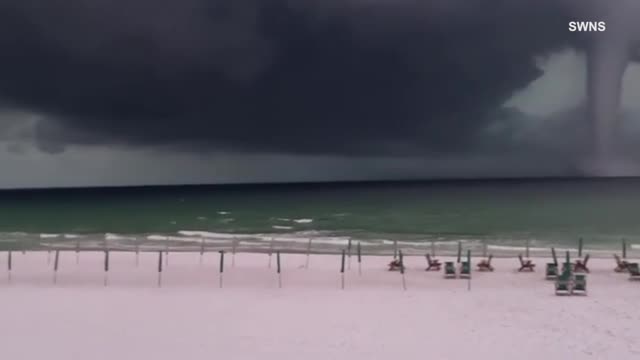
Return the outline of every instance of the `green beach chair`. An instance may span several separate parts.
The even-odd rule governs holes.
[[[571,292],[572,295],[577,292],[579,294],[586,295],[587,293],[587,278],[586,274],[581,273],[579,274],[575,274],[574,282],[572,287]]]
[[[445,278],[456,278],[456,276],[457,276],[455,267],[454,262],[450,261],[446,261],[448,262],[445,262],[444,273]]]
[[[546,279],[552,280],[557,278],[558,274],[558,268],[556,263],[547,263],[546,266],[546,271],[545,273]]]
[[[638,263],[628,263],[627,267],[628,271],[630,274],[630,280],[639,280],[640,278],[640,267]]]
[[[467,261],[463,261],[465,262],[461,262],[460,269],[460,277],[463,278],[467,278],[471,276],[471,266],[469,262]]]
[[[558,276],[555,282],[555,291],[556,295],[564,295],[571,294],[572,286],[571,272],[569,271],[565,271],[560,275]]]

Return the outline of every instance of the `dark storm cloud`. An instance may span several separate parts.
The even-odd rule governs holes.
[[[60,152],[65,144],[110,144],[179,146],[194,149],[310,153],[381,154],[466,151],[483,144],[479,137],[491,118],[506,116],[500,106],[516,90],[523,88],[542,74],[535,57],[567,46],[570,41],[563,12],[554,0],[421,0],[216,0],[64,0],[0,0],[0,104],[41,114],[36,133],[44,151]]]

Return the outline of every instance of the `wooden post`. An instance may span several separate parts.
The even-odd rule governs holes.
[[[204,238],[202,238],[201,241],[200,254],[199,265],[202,265],[203,263],[203,257],[205,249]]]
[[[458,245],[457,258],[457,263],[459,263],[461,262],[461,258],[462,248],[461,241],[458,241]]]
[[[308,269],[309,267],[310,258],[310,254],[312,243],[312,238],[309,238],[308,243],[306,255],[305,269]]]
[[[399,253],[400,267],[400,271],[402,278],[402,282],[403,290],[406,290],[405,270],[404,261],[404,257],[402,252],[400,249]]]
[[[394,260],[397,259],[398,255],[398,241],[396,240],[394,240],[394,254],[393,256]]]
[[[623,239],[622,242],[622,258],[625,259],[626,259],[627,251],[626,239]]]
[[[272,261],[273,247],[274,243],[274,239],[272,237],[271,239],[269,248],[268,257],[269,257],[268,268],[271,268]]]
[[[347,251],[348,259],[348,270],[351,270],[351,258],[352,244],[352,240],[350,236],[348,239]]]
[[[579,238],[578,249],[578,257],[582,258],[583,242],[583,238],[581,237]]]
[[[235,258],[237,242],[238,242],[236,238],[234,236],[232,243],[232,267],[235,267]]]
[[[105,250],[104,269],[105,273],[104,274],[104,285],[105,287],[108,286],[108,280],[109,262],[109,249],[107,249]]]
[[[472,271],[471,260],[471,251],[469,248],[467,254],[467,259],[469,268],[468,287],[468,291],[472,290],[471,289],[471,275]]]
[[[341,261],[341,271],[340,269],[341,275],[341,288],[344,289],[345,285],[345,274],[344,276],[345,268],[345,251],[343,248],[342,252]]]
[[[57,282],[57,275],[59,260],[59,250],[57,250],[55,251],[54,268],[54,274],[53,283],[56,284]]]
[[[9,249],[8,254],[8,282],[11,283],[12,279],[12,253]]]
[[[135,263],[137,269],[139,266],[139,242],[137,238],[136,237],[135,244]]]
[[[555,249],[553,246],[551,249],[553,260],[555,265],[558,266],[557,256],[556,255]]]
[[[281,275],[281,266],[280,255],[280,251],[277,251],[276,254],[278,279],[279,288],[283,287],[282,286]]]
[[[357,244],[357,251],[358,267],[358,271],[360,277],[362,273],[361,268],[361,245],[359,241]]]
[[[220,256],[219,269],[219,287],[222,288],[223,286],[223,282],[224,262],[224,250],[220,250],[222,251],[219,251]]]
[[[158,261],[158,287],[161,287],[162,283],[162,275],[163,267],[162,250],[158,251],[159,256]]]

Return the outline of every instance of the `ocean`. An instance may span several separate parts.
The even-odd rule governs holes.
[[[552,246],[561,250],[576,249],[579,237],[583,239],[585,248],[604,256],[620,249],[623,238],[629,246],[629,251],[640,250],[635,243],[640,244],[640,179],[536,179],[530,180],[476,180],[442,181],[203,186],[174,186],[0,191],[0,249],[42,249],[46,248],[83,249],[146,250],[170,248],[174,251],[188,251],[228,249],[235,251],[290,251],[337,252],[347,248],[351,253],[359,242],[363,252],[384,253],[400,248],[410,255],[428,252],[455,252],[459,245],[478,253],[515,254],[527,247],[546,254]]]

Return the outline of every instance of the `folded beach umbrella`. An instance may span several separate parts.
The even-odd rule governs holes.
[[[583,243],[583,238],[581,238],[583,237],[579,238],[578,249],[578,256],[581,257],[582,257]]]

